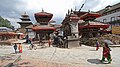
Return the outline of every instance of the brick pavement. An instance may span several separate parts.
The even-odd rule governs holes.
[[[83,46],[75,48],[67,49],[53,47],[39,48],[39,45],[38,48],[40,49],[34,50],[28,50],[28,46],[30,45],[23,45],[23,53],[19,53],[16,55],[19,55],[20,54],[22,58],[22,60],[18,62],[18,66],[19,65],[24,62],[28,62],[31,64],[28,64],[29,66],[34,67],[119,67],[120,65],[119,63],[120,59],[120,54],[119,50],[120,52],[120,47],[114,47],[110,48],[112,49],[111,53],[112,57],[113,60],[111,64],[103,64],[99,61],[101,58],[102,52],[102,48],[101,48],[97,51],[95,51],[95,47],[91,47],[82,45]],[[5,54],[14,52],[12,48],[14,47],[10,46],[5,46],[4,48],[0,48],[1,53],[0,54]],[[21,64],[21,67],[25,67],[24,65],[22,66]],[[27,65],[27,64],[28,63],[24,64]],[[37,63],[34,63],[35,62]]]

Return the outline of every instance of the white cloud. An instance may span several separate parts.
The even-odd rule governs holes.
[[[75,0],[30,0],[28,1],[24,0],[23,2],[27,3],[26,4],[26,9],[29,10],[34,10],[31,12],[36,12],[34,13],[39,12],[42,10],[42,7],[46,13],[47,12],[53,13],[54,17],[53,15],[53,19],[59,16],[60,17],[64,17],[68,9],[69,9],[73,8],[74,4],[73,5],[74,1]]]
[[[92,10],[93,11],[97,11],[103,9],[107,6],[109,5],[113,5],[119,2],[120,2],[120,1],[116,0],[98,0],[101,2],[97,3],[99,5],[95,6],[94,7]]]
[[[64,19],[66,12],[67,14],[68,9],[74,8],[72,9],[74,10],[75,8],[75,6],[78,11],[82,5],[85,1],[86,0],[12,0],[10,1],[6,0],[2,0],[4,1],[0,2],[0,15],[5,17],[9,19],[14,26],[16,26],[16,24],[14,20],[15,19],[19,19],[21,13],[22,14],[23,12],[27,12],[28,13],[30,17],[33,22],[36,22],[34,17],[34,13],[41,12],[42,8],[43,8],[45,12],[53,13],[53,20],[58,21],[56,22],[60,22]],[[109,5],[112,5],[117,3],[120,2],[119,0],[87,0],[87,1],[82,9],[83,10],[89,11],[88,10],[90,9],[92,11],[97,11],[104,8],[105,7]],[[14,19],[11,19],[13,18],[14,16]],[[9,5],[6,5],[7,4]]]

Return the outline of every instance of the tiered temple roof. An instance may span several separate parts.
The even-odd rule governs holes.
[[[53,16],[53,14],[45,12],[42,10],[42,12],[39,12],[34,14],[35,16],[36,21],[42,25],[47,25],[49,21],[50,21]]]
[[[25,12],[21,15],[21,19],[20,17],[21,21],[17,22],[18,23],[21,25],[21,28],[25,28],[27,26],[31,25],[32,23],[27,13]]]

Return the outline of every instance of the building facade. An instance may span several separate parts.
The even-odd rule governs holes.
[[[110,5],[99,11],[96,12],[102,14],[100,15],[102,16],[96,19],[96,20],[104,23],[111,24],[113,26],[120,26],[120,3],[117,3],[117,4],[110,6]]]

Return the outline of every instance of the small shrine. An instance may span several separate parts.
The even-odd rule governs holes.
[[[74,44],[76,45],[79,45],[79,35],[78,34],[79,34],[79,31],[78,31],[78,22],[80,18],[78,17],[78,15],[73,12],[72,8],[71,11],[68,10],[68,13],[66,14],[65,19],[63,20],[63,22],[62,22],[62,28],[63,28],[63,36],[66,37],[68,41],[68,49],[70,46],[74,46]],[[74,44],[73,44],[74,43]]]
[[[66,36],[72,36],[73,35],[78,36],[78,22],[80,18],[75,14],[73,12],[71,8],[71,13],[68,9],[68,13],[67,13],[65,18],[62,23],[63,31],[63,35]]]

